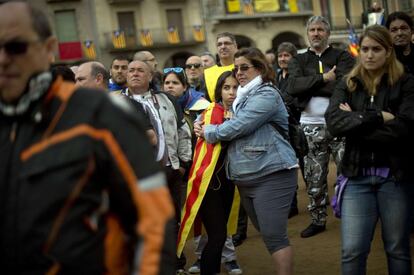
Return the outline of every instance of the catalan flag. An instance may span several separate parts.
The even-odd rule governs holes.
[[[299,10],[298,9],[297,0],[288,0],[288,4],[290,12],[293,13],[298,13]]]
[[[142,46],[152,46],[153,44],[152,34],[151,33],[149,29],[142,29],[140,32],[140,42]]]
[[[193,36],[195,41],[200,42],[204,42],[205,40],[204,30],[202,26],[200,25],[194,25],[193,28]]]
[[[167,31],[167,38],[168,42],[172,44],[176,44],[180,42],[180,38],[179,36],[178,29],[175,27],[169,27]]]
[[[202,202],[214,173],[221,150],[221,143],[211,144],[207,143],[204,139],[200,138],[197,141],[194,154],[192,167],[190,169],[186,201],[182,210],[180,228],[178,233],[177,246],[177,256],[181,255],[187,239],[190,233],[201,233],[200,221],[197,215]],[[212,102],[209,106],[202,114],[202,118],[205,124],[221,124],[224,120],[224,108],[220,104]],[[236,229],[238,212],[240,203],[239,197],[236,190],[229,219],[227,226],[229,235],[235,234]]]
[[[243,13],[246,15],[252,15],[254,14],[254,10],[252,0],[243,0]]]
[[[85,40],[83,44],[83,48],[85,56],[89,59],[96,59],[96,50],[94,42],[91,40]]]
[[[126,48],[126,41],[124,32],[119,30],[117,30],[112,33],[112,40],[114,48]]]
[[[356,57],[357,55],[358,57],[359,52],[358,37],[352,24],[349,19],[346,19],[349,29],[349,40],[350,42],[348,46],[348,49],[352,56]]]
[[[226,1],[227,5],[227,11],[230,13],[237,13],[241,11],[241,9],[240,0],[228,0]]]

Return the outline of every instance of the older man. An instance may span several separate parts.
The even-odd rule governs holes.
[[[215,65],[216,65],[216,60],[212,53],[208,52],[205,52],[201,54],[200,57],[201,58],[204,69],[209,68]]]
[[[150,66],[152,77],[150,84],[150,88],[156,91],[161,91],[162,89],[162,74],[158,71],[157,70],[158,63],[154,54],[148,51],[140,51],[136,52],[133,58],[134,62],[135,60],[144,62]]]
[[[185,186],[183,180],[183,176],[188,166],[192,156],[191,145],[191,136],[190,129],[184,118],[180,109],[176,103],[174,98],[165,93],[157,92],[150,89],[151,73],[151,68],[146,62],[135,60],[130,63],[128,67],[127,82],[128,88],[123,91],[124,94],[143,104],[146,108],[156,119],[157,126],[153,128],[158,129],[158,139],[161,147],[164,141],[167,147],[165,151],[166,155],[163,161],[167,175],[168,187],[173,198],[176,214],[176,223],[175,228],[177,234],[178,232],[178,225],[180,218],[181,208],[183,197],[185,193]],[[183,257],[178,260],[176,267],[177,274],[184,273],[185,257]]]
[[[49,70],[49,57],[56,50],[57,40],[52,35],[46,16],[40,11],[23,2],[11,2],[0,5],[0,142],[1,146],[0,163],[0,263],[3,274],[123,274],[135,272],[149,275],[173,273],[172,257],[174,244],[169,230],[174,212],[165,182],[165,177],[151,156],[152,152],[144,132],[130,110],[131,106],[99,91],[74,87],[73,83],[65,82],[60,77],[53,79]]]
[[[190,87],[199,92],[204,92],[205,86],[204,88],[203,73],[204,69],[201,58],[198,56],[191,56],[186,60],[185,67],[185,71],[187,78],[188,82],[190,85]]]
[[[339,165],[343,152],[343,141],[334,138],[327,132],[324,114],[329,104],[329,100],[335,87],[336,81],[340,79],[352,68],[354,61],[348,52],[331,47],[328,43],[330,32],[330,23],[322,16],[312,16],[307,23],[307,33],[310,47],[307,51],[292,58],[288,66],[289,77],[288,82],[288,92],[298,100],[298,107],[302,110],[300,121],[309,145],[309,153],[304,159],[304,177],[310,202],[308,206],[312,221],[308,227],[301,232],[301,237],[306,238],[322,232],[326,229],[326,222],[328,199],[328,190],[327,179],[329,159],[332,154],[337,165]]]
[[[93,61],[84,63],[79,66],[75,75],[75,82],[77,87],[82,87],[98,89],[107,90],[109,81],[109,73],[103,64],[95,61]]]
[[[394,12],[388,15],[386,23],[386,27],[388,28],[392,38],[395,51],[398,59],[405,67],[406,72],[414,73],[414,43],[411,42],[411,38],[414,33],[414,25],[411,16],[403,12]]]

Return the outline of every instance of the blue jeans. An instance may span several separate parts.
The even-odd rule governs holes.
[[[341,230],[342,246],[342,273],[352,275],[366,274],[366,263],[377,222],[380,218],[382,230],[382,237],[387,258],[389,274],[394,275],[398,274],[402,275],[411,274],[410,238],[409,227],[409,209],[408,184],[398,183],[392,178],[383,178],[376,176],[361,176],[359,177],[350,178],[343,195],[341,215],[342,214]]]

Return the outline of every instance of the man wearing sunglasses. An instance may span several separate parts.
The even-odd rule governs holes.
[[[185,72],[189,83],[191,88],[198,92],[205,92],[205,87],[203,79],[203,73],[204,69],[202,61],[200,57],[198,56],[190,56],[186,61],[185,68]]]
[[[152,151],[144,132],[131,107],[117,97],[111,97],[100,91],[75,87],[73,83],[63,81],[61,77],[53,77],[48,69],[58,42],[52,35],[50,26],[44,13],[24,2],[13,1],[0,5],[0,221],[0,264],[3,274],[124,274],[133,272],[148,275],[173,273],[174,242],[164,236],[173,234],[169,229],[173,220],[174,211],[165,181],[165,176],[152,158]]]

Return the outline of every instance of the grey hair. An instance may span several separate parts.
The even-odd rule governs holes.
[[[306,25],[306,29],[307,31],[309,30],[309,26],[314,23],[320,22],[324,24],[327,32],[330,33],[331,29],[330,23],[328,21],[325,17],[319,16],[313,16],[309,18]]]
[[[293,44],[289,42],[283,42],[278,46],[277,53],[286,52],[293,56],[295,56],[297,53],[297,49],[294,44]]]

